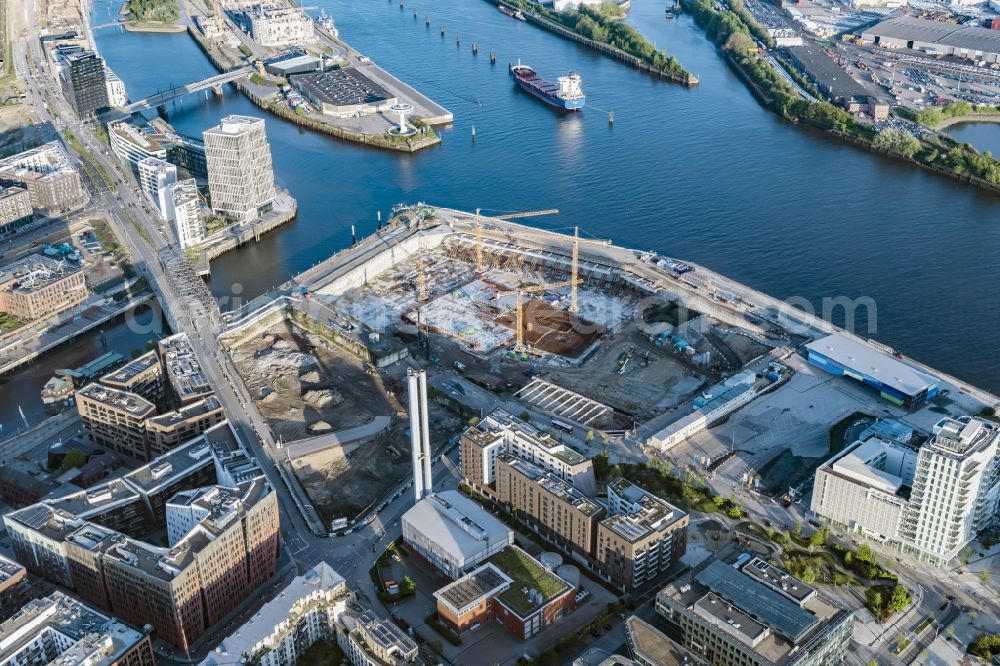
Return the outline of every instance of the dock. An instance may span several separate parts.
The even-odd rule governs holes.
[[[287,202],[282,199],[281,208],[251,222],[235,224],[219,231],[207,238],[200,247],[197,259],[193,263],[196,273],[200,276],[210,275],[210,261],[246,243],[259,241],[263,235],[293,220],[297,213],[297,202],[292,198],[285,195],[281,195]]]

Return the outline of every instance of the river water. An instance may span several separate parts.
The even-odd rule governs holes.
[[[350,224],[369,234],[380,209],[384,216],[395,202],[421,200],[457,208],[508,211],[559,208],[560,215],[528,222],[562,230],[578,224],[585,233],[699,262],[777,297],[803,297],[818,305],[823,297],[872,298],[877,305],[876,337],[914,357],[987,388],[993,387],[1000,365],[996,348],[1000,334],[1000,197],[863,152],[783,121],[760,107],[688,16],[666,21],[661,0],[633,0],[629,20],[702,80],[693,90],[665,83],[531,25],[509,19],[484,0],[409,0],[402,12],[394,0],[319,0],[348,42],[455,113],[455,123],[439,146],[411,156],[378,151],[307,132],[270,117],[267,121],[277,180],[300,201],[298,221],[213,262],[211,288],[218,295],[251,297],[323,259],[350,242]],[[98,32],[98,49],[136,99],[168,85],[190,82],[215,72],[188,35],[126,33],[111,29]],[[516,89],[507,75],[506,63],[520,59],[550,78],[571,70],[582,74],[589,107],[579,115],[561,116]],[[224,97],[192,96],[170,106],[167,117],[180,131],[196,135],[228,113],[262,113],[229,88]],[[110,0],[96,0],[93,11],[96,24],[117,8]],[[606,122],[608,110],[616,112],[613,128]],[[489,51],[497,52],[497,66],[490,66]],[[470,54],[473,41],[479,44],[478,58]]]

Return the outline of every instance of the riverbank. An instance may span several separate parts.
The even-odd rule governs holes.
[[[398,83],[397,88],[412,94],[407,100],[395,90],[401,101],[411,101],[418,110],[429,106],[431,110],[423,116],[415,115],[411,121],[423,130],[409,137],[395,137],[386,132],[379,134],[361,132],[334,124],[336,119],[316,113],[310,114],[299,113],[277,96],[276,89],[266,89],[267,95],[261,94],[265,87],[241,80],[233,83],[237,89],[256,106],[284,120],[304,128],[338,138],[378,148],[411,153],[439,144],[442,139],[431,129],[430,124],[448,125],[454,118],[451,113],[415,91],[369,61],[364,67],[375,70],[374,75],[384,85],[392,86],[393,82]],[[216,44],[211,43],[204,33],[197,27],[190,25],[185,29],[209,60],[219,71],[224,72],[241,63],[235,58],[226,56]],[[361,55],[342,42],[337,42],[357,58]]]
[[[942,130],[954,125],[964,123],[982,123],[987,124],[989,123],[1000,124],[1000,112],[993,114],[975,114],[963,115],[949,118],[934,126],[933,129],[938,130]]]
[[[637,31],[617,20],[602,19],[596,10],[592,13],[585,9],[579,12],[573,11],[560,13],[543,9],[538,4],[521,0],[489,0],[492,4],[523,13],[527,21],[610,56],[664,79],[688,86],[696,86],[699,82],[698,77],[682,68],[674,57],[659,51]],[[628,45],[629,51],[610,42],[616,39]],[[563,14],[574,18],[572,26],[564,24]],[[581,26],[585,26],[591,36],[581,33]],[[614,30],[622,34],[611,36]],[[636,55],[635,51],[641,52],[643,56]],[[601,35],[602,39],[592,38]]]
[[[983,154],[942,134],[928,134],[900,142],[895,141],[898,130],[886,129],[876,133],[875,128],[854,118],[843,109],[825,101],[810,101],[802,98],[763,56],[758,54],[755,42],[750,36],[751,30],[737,13],[730,11],[720,12],[710,0],[680,0],[684,9],[693,15],[696,22],[714,42],[730,65],[751,88],[762,104],[791,122],[807,124],[859,147],[992,192],[1000,195],[1000,163],[988,154]],[[887,149],[886,144],[899,143]]]
[[[160,23],[122,23],[122,27],[127,31],[132,32],[161,33],[181,33],[187,30],[185,26],[176,24]]]

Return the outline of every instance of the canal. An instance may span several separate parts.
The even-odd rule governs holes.
[[[781,298],[800,297],[818,305],[823,298],[871,298],[878,307],[874,336],[908,354],[989,389],[1000,367],[996,348],[1000,326],[1000,198],[866,153],[783,121],[760,107],[688,16],[666,21],[661,0],[633,0],[630,21],[702,80],[694,89],[664,83],[531,25],[509,19],[484,0],[408,0],[404,11],[392,0],[319,0],[349,43],[453,111],[456,119],[440,146],[412,155],[380,152],[307,132],[270,117],[267,123],[277,180],[300,201],[298,221],[214,262],[210,288],[219,296],[251,297],[323,259],[350,242],[350,224],[365,234],[374,229],[377,210],[385,215],[395,202],[420,200],[457,208],[511,211],[558,208],[560,215],[527,222],[561,230],[578,224],[587,234],[696,261]],[[98,49],[135,98],[215,72],[188,35],[127,33],[106,29],[98,33]],[[520,59],[550,78],[571,70],[582,74],[589,107],[578,115],[560,116],[512,86],[505,64]],[[192,96],[169,107],[168,118],[180,131],[196,135],[228,113],[262,113],[229,88],[224,97]],[[103,22],[116,5],[95,0],[95,22]],[[498,63],[491,67],[488,52],[496,51]],[[616,112],[613,128],[606,121],[610,110]],[[479,57],[470,54],[473,41],[479,44]]]
[[[156,331],[159,318],[150,307],[140,306],[135,312],[112,320],[101,327],[45,354],[29,365],[24,366],[0,378],[0,439],[6,438],[27,425],[34,426],[45,417],[39,392],[57,369],[79,367],[109,351],[117,351],[127,358],[147,350],[147,343],[160,337],[160,332]]]

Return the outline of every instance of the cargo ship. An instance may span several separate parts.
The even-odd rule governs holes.
[[[527,21],[521,10],[513,11],[503,5],[497,5],[500,12],[512,18],[522,21]]]
[[[558,77],[555,84],[544,79],[528,66],[519,63],[510,67],[511,73],[520,88],[551,105],[564,110],[571,111],[582,109],[585,104],[585,96],[581,87],[581,76],[574,74]]]

